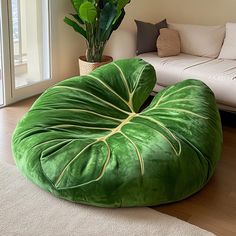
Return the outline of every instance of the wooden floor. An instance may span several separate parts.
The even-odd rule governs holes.
[[[224,138],[224,142],[222,156],[217,168],[215,174],[206,187],[198,193],[191,197],[183,201],[176,203],[153,208],[165,214],[168,214],[215,233],[216,234],[222,236],[236,236],[236,115],[224,113],[221,113],[222,117]]]
[[[177,203],[155,207],[156,210],[176,217],[183,220],[212,232],[218,235],[227,236],[236,235],[236,115],[234,115],[223,113],[222,117],[223,123],[224,139],[224,143],[222,157],[219,163],[215,174],[207,186],[201,191],[195,195],[183,201]],[[0,109],[0,159],[5,160],[10,163],[14,163],[11,152],[11,136],[17,122],[29,108],[35,99],[36,98],[32,98],[18,103],[9,107]]]
[[[0,159],[3,160],[7,161],[9,163],[14,164],[14,161],[12,157],[11,146],[11,137],[17,123],[22,117],[29,109],[34,101],[35,101],[36,97],[35,97],[28,99],[15,104],[8,107],[2,108],[0,108]]]

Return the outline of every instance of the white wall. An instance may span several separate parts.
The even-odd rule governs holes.
[[[236,22],[236,16],[235,12],[236,6],[236,0],[131,0],[131,2],[126,8],[127,13],[124,22],[122,23],[122,27],[131,29],[135,28],[134,19],[153,22],[155,23],[165,18],[171,22],[186,23],[207,25],[224,24],[229,21],[233,21]]]
[[[82,37],[77,33],[69,26],[63,22],[64,17],[70,13],[73,13],[73,11],[70,0],[51,0],[52,12],[52,35],[53,71],[53,75],[58,81],[79,74],[78,65],[78,57],[85,53],[85,43]]]

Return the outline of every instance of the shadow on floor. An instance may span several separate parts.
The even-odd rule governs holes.
[[[220,111],[221,118],[222,120],[222,124],[227,126],[234,127],[235,129],[236,125],[236,113],[232,113],[223,111]]]

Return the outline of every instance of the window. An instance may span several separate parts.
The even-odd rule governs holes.
[[[50,66],[49,23],[49,13],[48,0],[11,0],[12,16],[12,35],[14,58],[14,66],[15,84],[15,88],[19,88],[40,82],[50,79]]]

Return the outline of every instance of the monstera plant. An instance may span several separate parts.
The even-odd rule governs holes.
[[[71,0],[71,1],[76,12],[76,14],[70,14],[73,19],[65,17],[64,21],[69,25],[77,32],[81,34],[86,40],[87,45],[86,58],[87,62],[101,62],[105,46],[113,31],[117,29],[120,25],[125,15],[124,7],[131,1],[129,0]]]

